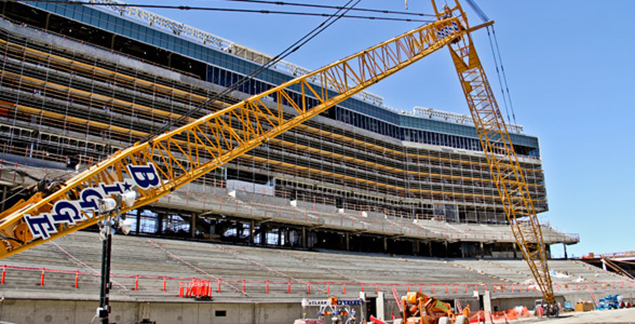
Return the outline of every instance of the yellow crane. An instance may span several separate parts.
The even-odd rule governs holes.
[[[558,315],[558,309],[553,292],[553,287],[547,261],[547,253],[536,212],[524,174],[502,115],[500,111],[473,43],[470,33],[448,45],[449,50],[454,64],[480,140],[502,203],[516,241],[529,267],[536,282],[543,294],[548,315]],[[456,16],[461,20],[461,28],[470,29],[467,16],[457,0],[452,8],[446,5],[440,8],[433,0],[433,6],[438,19],[445,19]]]
[[[474,123],[516,240],[550,309],[555,312],[555,300],[547,263],[547,257],[540,227],[524,176],[509,135],[472,42],[470,32],[494,22],[470,28],[467,17],[457,0],[452,8],[447,5],[439,8],[433,0],[437,21],[413,30],[252,97],[222,110],[207,115],[178,128],[117,152],[66,181],[50,194],[37,193],[29,199],[18,203],[0,214],[0,259],[95,224],[100,220],[97,210],[99,201],[116,193],[136,192],[136,199],[120,209],[122,213],[153,202],[186,184],[324,111],[441,48],[448,46],[472,115]],[[303,95],[299,101],[294,100],[287,90],[292,88]],[[319,100],[315,106],[305,99],[307,94]],[[293,114],[284,113],[283,106],[292,107]]]

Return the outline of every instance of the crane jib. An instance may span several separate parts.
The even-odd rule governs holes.
[[[103,183],[99,183],[97,186],[85,188],[81,191],[77,200],[60,200],[55,203],[50,213],[43,213],[35,215],[24,215],[23,219],[27,225],[34,239],[37,238],[47,239],[51,237],[51,234],[57,233],[57,225],[63,224],[74,225],[78,222],[94,217],[98,208],[97,202],[114,194],[122,194],[135,188],[146,190],[160,186],[161,182],[156,167],[152,162],[145,165],[128,165],[126,166],[132,178],[119,182],[115,182],[111,184]]]

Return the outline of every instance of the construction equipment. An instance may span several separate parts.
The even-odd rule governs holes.
[[[448,324],[469,324],[469,306],[463,309],[462,313],[457,315],[453,312],[450,304],[442,302],[435,298],[418,292],[409,292],[406,296],[402,297],[403,319],[403,324],[427,324],[431,323]]]
[[[73,177],[49,192],[40,192],[0,213],[0,259],[95,224],[99,221],[98,202],[115,194],[135,191],[137,199],[129,206],[121,206],[121,213],[155,202],[162,197],[341,102],[437,50],[447,45],[449,49],[471,112],[487,160],[517,242],[548,304],[556,309],[543,238],[526,182],[504,121],[495,100],[471,39],[470,32],[494,22],[470,28],[465,13],[457,1],[453,7],[445,6],[440,10],[432,0],[438,21],[418,28],[247,99],[237,104],[189,122],[185,125],[118,152]],[[303,95],[299,97],[289,93],[290,88]]]
[[[547,252],[539,222],[525,177],[505,123],[475,49],[470,33],[466,33],[464,37],[457,38],[448,45],[450,52],[484,152],[517,244],[527,263],[537,284],[540,288],[546,302],[546,315],[556,317],[559,311],[554,297],[553,288],[547,261]],[[440,9],[434,0],[433,6],[438,19],[446,19],[457,16],[461,21],[460,28],[470,30],[467,17],[457,0],[454,1],[455,5],[451,8],[446,4]]]
[[[599,300],[597,309],[602,310],[619,309],[623,301],[623,299],[621,295],[607,295]]]

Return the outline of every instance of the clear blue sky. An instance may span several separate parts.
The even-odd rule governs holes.
[[[526,133],[540,137],[550,211],[539,215],[565,232],[580,233],[581,243],[568,247],[569,255],[581,256],[589,252],[601,253],[635,250],[635,220],[633,208],[635,173],[635,131],[633,125],[635,118],[635,63],[635,42],[631,41],[635,33],[635,1],[543,1],[476,0],[488,17],[496,21],[495,28],[511,93],[517,123],[523,125]],[[265,53],[275,55],[322,22],[325,18],[199,11],[152,10],[163,15]],[[370,91],[384,97],[387,106],[408,110],[417,105],[466,114],[468,110],[447,50],[443,49],[373,87]],[[416,27],[418,23],[342,19],[286,60],[310,69],[315,69]],[[259,6],[223,1],[175,1],[129,0],[128,3],[171,4],[196,6],[305,11],[309,9],[280,6]],[[486,30],[479,30],[473,35],[490,80],[503,110],[499,87]],[[404,0],[362,0],[357,7],[404,11]],[[433,13],[429,0],[409,0],[409,12]],[[292,2],[344,5],[346,0],[296,0]],[[473,25],[482,22],[463,2]],[[562,245],[552,247],[555,256],[562,255]]]

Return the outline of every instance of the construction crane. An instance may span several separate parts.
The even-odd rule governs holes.
[[[136,198],[120,208],[122,213],[154,202],[173,191],[328,109],[441,48],[448,46],[472,115],[479,137],[516,240],[547,302],[555,312],[555,300],[547,263],[547,257],[539,223],[519,161],[471,39],[470,32],[494,22],[490,22],[470,28],[464,11],[456,0],[454,6],[439,8],[433,0],[437,21],[413,30],[307,74],[299,77],[224,109],[194,120],[183,126],[117,152],[54,188],[37,193],[26,201],[21,201],[0,214],[0,259],[17,253],[98,223],[100,219],[98,203],[115,194],[136,193]],[[291,95],[290,89],[303,94],[299,99]],[[305,99],[308,95],[317,98],[317,104]]]
[[[450,43],[448,47],[459,78],[460,83],[470,110],[472,118],[507,217],[517,244],[527,263],[537,284],[542,291],[546,305],[546,315],[557,316],[559,311],[556,303],[547,261],[548,257],[539,222],[525,177],[505,123],[473,43],[470,32],[466,35]],[[431,0],[438,20],[459,17],[461,28],[470,29],[467,16],[457,0],[452,8],[446,4],[439,8],[435,0]]]

